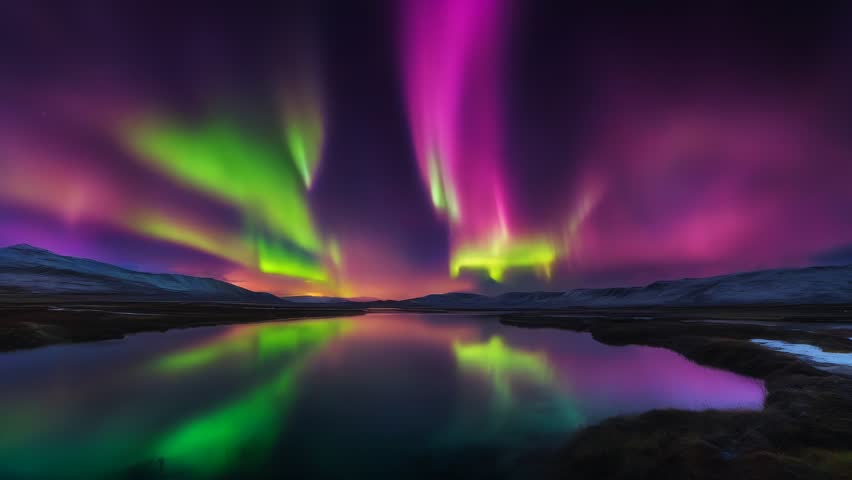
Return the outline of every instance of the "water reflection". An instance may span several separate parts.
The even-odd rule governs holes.
[[[232,357],[253,361],[258,365],[289,354],[286,364],[279,366],[269,379],[258,380],[259,385],[223,405],[189,419],[163,435],[154,447],[153,455],[158,459],[170,459],[169,468],[208,476],[228,471],[236,467],[241,471],[257,467],[268,454],[286,421],[289,410],[296,395],[296,381],[312,353],[330,340],[350,330],[351,323],[347,321],[317,321],[286,324],[235,327],[224,335],[198,346],[192,346],[182,351],[165,356],[156,362],[156,367],[166,372],[183,371],[197,367],[212,367],[215,362]]]
[[[243,325],[233,327],[222,335],[203,342],[199,345],[191,345],[176,352],[165,355],[156,361],[155,367],[165,372],[179,372],[199,367],[205,367],[227,358],[252,364],[256,360],[260,362],[271,360],[283,354],[287,354],[321,345],[331,338],[346,332],[352,325],[350,321],[333,321],[293,322],[288,324],[254,325]]]
[[[466,377],[477,377],[489,383],[488,398],[475,400],[458,415],[454,426],[449,429],[446,439],[450,444],[480,443],[498,441],[514,441],[532,433],[561,432],[571,431],[583,422],[583,418],[565,384],[560,383],[545,351],[531,351],[510,347],[501,335],[494,335],[484,342],[463,343],[457,341],[453,343],[453,351],[460,370]],[[489,413],[484,419],[488,423],[476,425],[477,416],[471,413],[476,409],[480,409],[487,404]],[[524,395],[517,394],[520,389]]]
[[[480,372],[490,377],[497,400],[502,404],[510,404],[512,400],[511,384],[515,379],[522,380],[544,386],[549,386],[553,384],[553,373],[547,359],[546,355],[540,352],[529,352],[519,349],[514,349],[506,345],[503,337],[494,335],[485,343],[469,343],[453,342],[453,350],[458,364],[463,371],[474,372]]]
[[[510,449],[539,445],[554,434],[559,441],[576,428],[610,416],[662,407],[689,408],[760,408],[764,395],[761,382],[688,362],[671,351],[645,347],[610,347],[595,342],[589,335],[555,330],[527,330],[504,326],[489,318],[457,315],[372,314],[364,317],[213,327],[133,336],[123,341],[64,346],[0,355],[0,478],[91,478],[106,476],[217,478],[349,476],[394,472],[405,475],[422,466],[423,456],[457,456],[475,447]]]

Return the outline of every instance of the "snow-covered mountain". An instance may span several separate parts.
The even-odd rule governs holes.
[[[466,293],[454,293],[439,295],[430,295],[405,301],[416,306],[443,308],[473,308],[480,309],[503,308],[625,307],[630,306],[710,306],[776,304],[852,304],[852,266],[820,266],[807,268],[764,270],[704,278],[690,278],[672,281],[659,281],[643,287],[588,289],[578,289],[561,292],[512,292],[493,297]]]
[[[70,295],[91,296],[121,299],[233,301],[259,303],[286,303],[272,294],[254,292],[216,279],[174,274],[159,274],[139,272],[88,259],[58,255],[47,250],[22,244],[0,249],[0,292],[34,295]]]

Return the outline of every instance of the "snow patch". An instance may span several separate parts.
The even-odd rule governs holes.
[[[790,353],[815,363],[846,366],[852,367],[852,353],[846,353],[826,352],[816,346],[808,344],[797,344],[774,340],[762,339],[752,339],[753,342],[781,352]]]

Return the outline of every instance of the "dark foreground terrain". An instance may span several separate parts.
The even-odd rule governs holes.
[[[509,324],[532,327],[547,326],[590,332],[597,341],[613,345],[637,344],[662,347],[677,351],[695,362],[763,379],[768,393],[763,411],[709,411],[697,412],[661,410],[634,416],[613,418],[581,431],[559,452],[550,471],[554,478],[743,479],[852,479],[852,378],[819,369],[793,355],[774,351],[749,341],[758,338],[816,345],[829,352],[852,352],[852,334],[842,324],[826,327],[826,323],[850,321],[849,307],[806,307],[771,307],[723,309],[601,312],[595,319],[583,318],[580,313],[521,313],[505,315],[503,321]],[[746,323],[754,319],[770,323],[758,325]],[[705,322],[700,319],[720,319],[726,323]]]
[[[38,347],[55,344],[115,339],[134,333],[233,323],[306,318],[331,317],[361,314],[365,311],[357,308],[339,308],[319,306],[302,306],[199,302],[111,302],[59,299],[55,301],[41,299],[36,302],[0,302],[0,351],[6,351]]]

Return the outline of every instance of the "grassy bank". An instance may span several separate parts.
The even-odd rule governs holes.
[[[767,479],[790,478],[813,479],[852,479],[852,379],[820,370],[791,355],[774,351],[750,342],[754,337],[817,345],[827,351],[851,352],[852,345],[847,332],[830,330],[806,331],[737,323],[716,324],[683,322],[674,318],[694,316],[668,312],[662,319],[634,319],[633,315],[605,314],[604,318],[588,319],[533,313],[504,315],[503,322],[519,326],[536,327],[546,326],[590,332],[597,341],[612,345],[640,344],[671,349],[700,364],[721,368],[764,380],[768,394],[763,411],[695,411],[659,410],[635,416],[616,417],[581,431],[558,453],[550,470],[553,478],[674,479]],[[752,318],[733,308],[724,318]],[[767,315],[777,320],[788,321],[785,315]],[[834,316],[826,314],[815,317],[822,321]],[[797,312],[796,321],[808,320]]]

